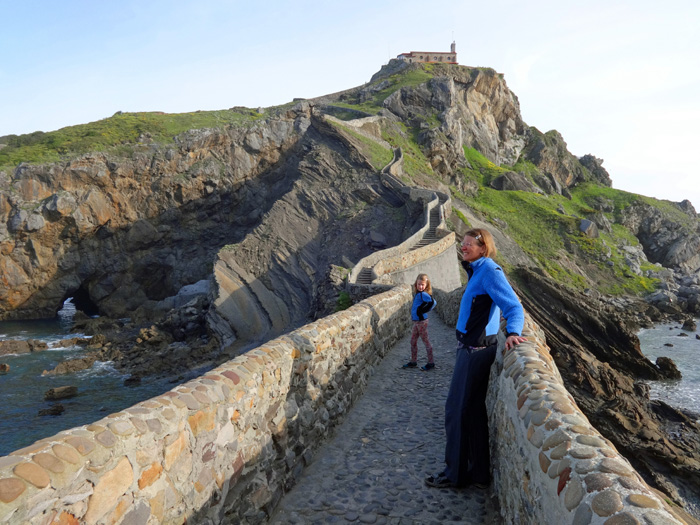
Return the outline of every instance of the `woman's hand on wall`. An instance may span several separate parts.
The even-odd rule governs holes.
[[[515,346],[527,340],[525,337],[516,335],[511,335],[506,338],[505,345],[505,351],[509,350]]]

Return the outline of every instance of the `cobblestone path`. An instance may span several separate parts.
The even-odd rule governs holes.
[[[455,357],[454,329],[445,325],[434,313],[430,318],[429,334],[434,350],[436,369],[423,372],[419,368],[406,370],[400,368],[410,357],[410,331],[391,349],[370,380],[366,391],[351,410],[345,421],[336,431],[334,438],[317,451],[313,461],[292,490],[284,496],[270,522],[275,525],[337,523],[355,523],[403,525],[434,524],[500,524],[495,500],[488,489],[435,489],[424,486],[424,476],[439,472],[444,465],[444,406]],[[419,367],[427,360],[423,343],[419,340]]]

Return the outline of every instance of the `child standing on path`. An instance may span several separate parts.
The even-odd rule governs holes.
[[[432,298],[432,289],[430,281],[427,275],[423,273],[418,275],[413,286],[414,296],[411,313],[414,322],[411,337],[411,360],[402,367],[405,369],[417,367],[417,340],[420,337],[426,347],[428,362],[421,369],[425,371],[433,369],[435,366],[433,356],[433,350],[428,335],[428,322],[427,313],[433,309],[436,305],[436,301]]]

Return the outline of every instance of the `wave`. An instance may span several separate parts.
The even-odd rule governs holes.
[[[119,377],[125,377],[129,375],[117,370],[114,366],[114,361],[95,361],[93,365],[88,369],[83,370],[76,373],[76,376],[81,378],[92,377],[102,377],[106,376]]]

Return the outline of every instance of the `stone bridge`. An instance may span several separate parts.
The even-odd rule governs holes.
[[[282,335],[170,391],[85,426],[65,430],[0,459],[0,523],[41,525],[58,524],[308,523],[313,522],[417,523],[650,524],[684,523],[657,493],[650,489],[625,458],[586,419],[563,384],[541,331],[528,315],[524,335],[529,339],[504,356],[502,332],[497,360],[492,368],[488,400],[493,482],[489,493],[469,491],[426,492],[421,479],[430,469],[441,468],[442,411],[451,369],[451,342],[441,343],[438,368],[407,381],[406,371],[396,368],[407,355],[406,337],[410,328],[411,284],[420,271],[430,274],[438,302],[433,324],[437,340],[450,341],[462,292],[454,236],[443,223],[450,210],[450,199],[438,192],[405,188],[393,172],[402,155],[397,151],[393,163],[382,174],[384,183],[398,191],[407,191],[425,202],[425,227],[403,243],[358,262],[347,283],[356,305]],[[375,463],[376,456],[355,456],[357,449],[390,440],[392,446],[384,446],[383,463]],[[336,472],[338,456],[347,457],[359,458],[343,472]],[[331,483],[350,473],[360,477],[360,485]],[[353,407],[378,413],[374,419],[363,418]],[[369,405],[361,404],[369,388]],[[374,425],[374,434],[362,433]]]
[[[413,251],[409,245],[395,247],[376,260],[364,260],[348,286],[360,290],[356,278],[362,268],[371,267],[372,282],[364,288],[383,287],[388,290],[362,300],[349,309],[318,320],[268,342],[183,385],[86,426],[70,429],[0,458],[0,523],[22,524],[266,523],[322,522],[329,510],[328,500],[312,502],[303,515],[282,497],[300,483],[323,443],[349,434],[339,426],[349,417],[371,380],[385,385],[400,370],[381,368],[383,360],[403,340],[394,359],[401,360],[410,323],[411,289],[406,283],[435,257],[442,257],[440,266],[458,266],[453,237],[436,235],[434,241]],[[446,502],[449,513],[435,522],[476,523],[482,522],[575,524],[684,523],[657,493],[648,487],[627,461],[586,419],[564,386],[539,327],[527,316],[525,334],[529,340],[504,356],[502,333],[497,360],[492,368],[488,403],[491,433],[493,479],[491,499],[468,490],[452,492]],[[331,515],[333,519],[384,523],[429,522],[428,514],[404,514],[412,504],[396,489],[385,501]],[[438,302],[436,325],[454,327],[461,291],[450,270],[433,276]],[[403,412],[392,405],[396,420],[383,423],[397,450],[422,450],[422,442],[438,443],[443,437],[439,430],[404,443],[407,432],[397,432]],[[423,486],[418,473],[410,476],[395,462],[396,472],[370,468],[364,489],[386,485],[385,475]],[[448,203],[436,195],[426,203],[426,228],[408,244],[418,245],[431,227],[431,210],[439,205],[441,218]],[[443,378],[431,392],[439,407],[445,397],[447,381]],[[411,391],[412,403],[419,406],[424,395],[419,382]],[[450,361],[446,359],[438,366],[448,378]],[[439,457],[425,456],[439,469]],[[345,501],[339,493],[324,496]]]

